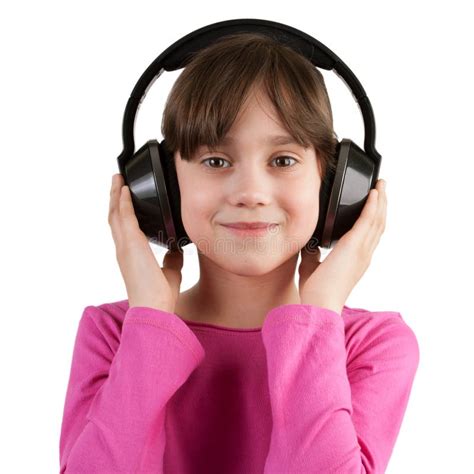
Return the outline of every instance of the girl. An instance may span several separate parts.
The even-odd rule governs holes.
[[[370,193],[359,219],[321,263],[320,252],[312,253],[305,248],[318,222],[320,184],[333,168],[336,142],[329,99],[321,73],[305,58],[265,36],[247,33],[227,37],[197,54],[175,82],[164,111],[162,129],[176,166],[183,225],[198,250],[200,277],[196,285],[180,294],[183,251],[167,252],[160,268],[135,216],[130,193],[120,174],[113,176],[110,199],[109,222],[128,299],[85,308],[77,333],[65,403],[60,443],[60,472],[115,473],[224,473],[384,473],[402,423],[419,360],[419,349],[415,335],[398,312],[347,308],[347,298],[368,267],[385,226],[387,201],[383,179]],[[264,222],[261,230],[248,230],[237,223]],[[302,255],[297,287],[294,280],[299,251]]]

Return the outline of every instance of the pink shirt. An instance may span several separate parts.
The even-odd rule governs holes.
[[[128,307],[128,299],[112,303],[86,307],[78,326],[64,408],[60,440],[60,473],[171,473],[175,474],[216,473],[224,474],[283,473],[384,473],[401,426],[419,361],[419,348],[415,334],[398,312],[378,312],[344,306],[342,316],[334,311],[312,305],[290,304],[276,307],[267,313],[262,329],[232,329],[210,324],[187,322],[175,314],[147,307]]]

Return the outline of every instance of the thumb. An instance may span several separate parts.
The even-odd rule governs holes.
[[[165,276],[168,281],[170,286],[174,291],[179,290],[180,285],[182,280],[182,275],[181,271],[183,266],[183,254],[182,249],[171,249],[166,252],[163,261],[163,265],[162,270]]]
[[[314,250],[309,251],[305,246],[301,250],[301,261],[298,270],[300,278],[300,284],[303,284],[306,280],[317,268],[321,264],[320,260],[321,252],[319,246]]]

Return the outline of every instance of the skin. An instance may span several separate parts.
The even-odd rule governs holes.
[[[230,132],[234,138],[233,144],[218,150],[227,166],[203,166],[207,150],[200,148],[191,163],[181,161],[178,153],[175,158],[181,194],[183,220],[186,230],[197,246],[201,271],[200,281],[188,291],[179,293],[182,277],[183,255],[181,251],[166,252],[161,269],[135,216],[129,189],[120,174],[113,175],[108,219],[116,249],[117,260],[127,289],[129,307],[145,306],[172,312],[185,319],[238,328],[261,327],[270,308],[284,304],[306,304],[326,308],[340,314],[346,298],[368,267],[373,253],[385,228],[386,210],[385,180],[378,180],[377,189],[371,190],[362,214],[351,230],[342,237],[324,262],[320,262],[320,256],[303,252],[299,272],[298,290],[294,284],[294,271],[299,251],[309,239],[317,223],[320,170],[314,150],[287,143],[284,150],[269,145],[265,138],[284,131],[266,96],[258,93],[251,96],[240,112]],[[277,223],[277,232],[270,232],[262,238],[237,236],[230,233],[219,224],[239,220],[263,220]],[[273,166],[277,157],[286,156],[284,166]],[[298,251],[291,251],[296,243]]]
[[[308,242],[315,228],[319,212],[320,173],[314,148],[304,148],[297,144],[269,145],[264,142],[269,135],[288,135],[266,95],[257,90],[244,104],[227,135],[233,137],[234,143],[221,147],[213,154],[205,147],[200,148],[190,163],[182,160],[178,151],[174,156],[181,197],[181,208],[183,224],[190,238],[197,245],[200,270],[200,279],[194,287],[180,295],[175,312],[188,320],[204,321],[229,327],[253,328],[262,326],[265,316],[271,308],[284,304],[300,304],[300,297],[294,279],[299,250]],[[278,223],[278,229],[264,237],[242,237],[233,235],[219,224],[237,221],[268,221]],[[219,159],[201,162],[210,157]]]
[[[299,291],[301,299],[301,304],[309,304],[330,309],[342,315],[342,309],[349,295],[368,268],[373,254],[385,229],[387,202],[385,190],[385,180],[377,180],[376,188],[371,190],[365,205],[359,218],[351,229],[339,239],[334,248],[324,261],[320,262],[320,252],[315,255],[302,250],[302,260],[299,267]]]
[[[299,252],[311,237],[318,221],[321,178],[317,155],[313,147],[304,148],[297,144],[271,145],[264,143],[268,135],[288,135],[269,99],[260,89],[249,96],[228,133],[235,142],[220,147],[214,153],[202,146],[190,162],[182,161],[178,151],[174,156],[181,197],[181,207],[183,224],[190,238],[197,245],[201,277],[195,286],[179,294],[174,312],[183,319],[235,328],[260,328],[269,310],[282,304],[312,304],[330,309],[340,313],[350,291],[366,269],[383,227],[383,203],[371,205],[354,232],[339,241],[324,262],[319,262],[319,254],[302,254],[303,259],[299,268],[300,278],[297,288],[294,279]],[[219,224],[238,221],[268,221],[278,223],[277,231],[262,237],[235,236]],[[368,235],[371,245],[359,244]]]

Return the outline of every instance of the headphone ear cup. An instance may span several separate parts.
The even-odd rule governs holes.
[[[168,177],[170,173],[167,157],[163,157],[158,141],[153,139],[144,144],[125,165],[125,183],[129,186],[135,213],[140,228],[150,241],[166,248],[176,248],[179,244],[184,245],[190,241],[183,239],[180,242],[177,233],[181,226],[175,224],[175,218],[173,214],[172,205],[173,199],[168,198],[175,195],[169,193]]]
[[[320,193],[320,213],[316,230],[313,236],[319,243],[318,245],[325,248],[332,248],[343,235],[351,229],[359,217],[368,197],[376,170],[376,163],[365,152],[352,141],[348,139],[342,139],[338,144],[336,149],[337,159],[336,171],[327,176],[322,183]]]
[[[164,178],[166,183],[168,200],[170,207],[174,225],[178,245],[182,247],[192,242],[191,241],[184,228],[181,215],[181,203],[179,186],[174,159],[173,155],[167,146],[166,141],[162,139],[162,142],[158,144]]]
[[[314,233],[311,239],[306,245],[307,248],[310,252],[318,247],[326,247],[323,244],[322,238],[324,230],[331,192],[332,186],[334,181],[335,171],[331,169],[328,169],[325,176],[322,178],[319,196],[319,213],[318,222]],[[336,148],[336,156],[338,156],[340,141]]]

